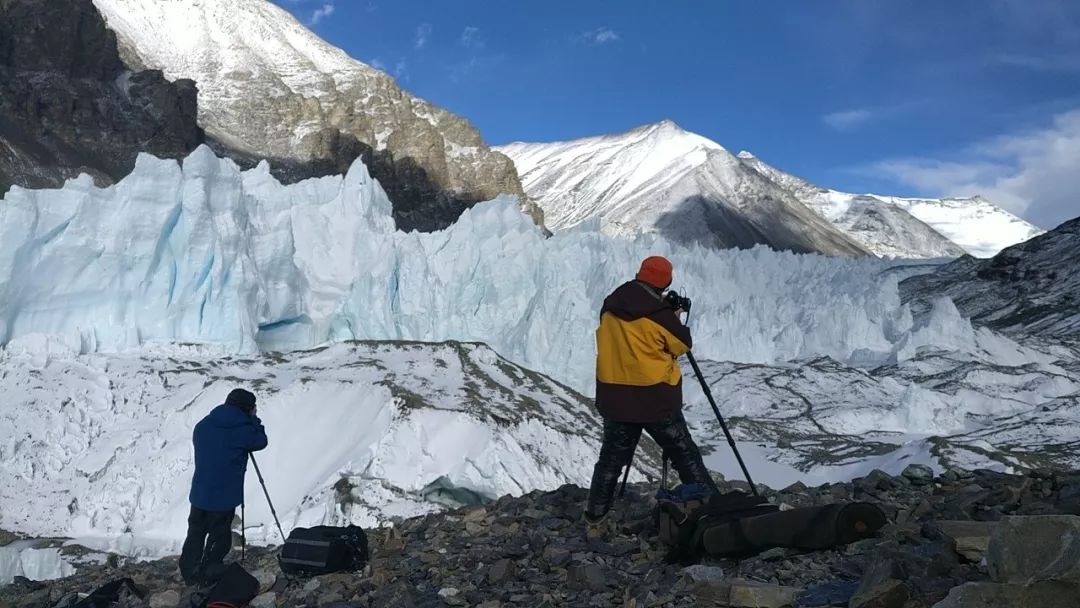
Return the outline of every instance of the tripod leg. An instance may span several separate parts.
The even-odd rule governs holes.
[[[286,538],[284,534],[264,480],[253,454],[249,453],[249,457],[255,469],[258,479],[263,490],[276,525],[283,542],[284,542]]]
[[[246,558],[246,541],[245,518],[245,504],[241,502],[241,535],[242,539],[241,556],[241,561],[244,561]]]
[[[752,493],[756,496],[758,492],[747,468],[739,452],[735,441],[726,424],[698,365],[692,353],[688,351],[687,356],[706,396],[723,431],[741,469],[749,484]]]

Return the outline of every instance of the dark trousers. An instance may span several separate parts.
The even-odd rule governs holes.
[[[223,570],[223,560],[230,550],[232,543],[231,527],[235,515],[234,511],[221,512],[215,511],[206,511],[192,506],[188,519],[188,530],[179,561],[179,569],[184,580],[188,582],[202,581],[213,576]]]
[[[599,457],[594,469],[586,511],[586,515],[594,519],[601,517],[610,510],[623,468],[630,463],[642,432],[647,432],[661,448],[684,484],[696,483],[701,484],[713,492],[718,490],[704,463],[699,450],[691,437],[683,416],[681,411],[670,418],[659,422],[642,424],[618,422],[605,420],[602,446]]]

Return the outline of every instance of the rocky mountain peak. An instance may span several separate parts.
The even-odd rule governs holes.
[[[266,0],[176,0],[168,3],[142,0],[95,0],[131,61],[140,65],[160,69],[170,78],[190,78],[199,84],[199,121],[219,153],[233,157],[243,166],[252,166],[262,159],[269,160],[274,175],[287,183],[314,176],[344,173],[356,158],[362,158],[394,202],[394,218],[399,229],[428,231],[445,228],[473,204],[505,194],[515,195],[537,223],[542,224],[542,212],[526,198],[512,161],[487,147],[475,127],[462,118],[405,92],[390,76],[353,59],[314,34],[283,9]]]

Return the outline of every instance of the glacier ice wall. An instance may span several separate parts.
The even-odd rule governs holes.
[[[0,344],[14,347],[43,341],[76,352],[115,352],[167,341],[211,345],[224,351],[293,350],[345,339],[469,340],[486,342],[511,359],[590,391],[596,315],[605,294],[633,275],[642,257],[654,254],[670,256],[676,267],[674,288],[694,298],[695,350],[702,359],[767,362],[824,354],[842,361],[885,360],[911,328],[911,315],[900,303],[894,279],[879,275],[886,263],[875,260],[847,260],[756,249],[719,251],[680,247],[647,236],[631,241],[608,238],[590,224],[546,239],[509,197],[477,205],[445,231],[424,234],[396,232],[386,194],[359,160],[345,176],[320,178],[286,186],[275,181],[265,164],[244,173],[203,146],[181,163],[141,155],[133,174],[113,187],[98,189],[86,178],[70,181],[63,189],[34,191],[13,188],[0,204]]]

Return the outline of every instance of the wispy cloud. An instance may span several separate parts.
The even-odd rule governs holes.
[[[372,67],[378,70],[386,72],[387,71],[387,67],[384,61],[380,58],[377,57],[372,59],[368,62]]]
[[[447,66],[447,73],[451,81],[455,83],[459,83],[464,80],[473,73],[480,64],[480,59],[474,56],[469,59],[451,64]]]
[[[420,50],[425,47],[433,30],[433,26],[428,23],[424,23],[417,27],[414,45],[415,49]]]
[[[577,38],[593,46],[597,46],[615,42],[621,40],[619,34],[609,27],[599,27],[599,28],[581,33]]]
[[[486,43],[481,36],[480,28],[473,26],[466,26],[461,35],[459,41],[462,46],[468,49],[477,50],[485,49]]]
[[[1057,53],[1049,55],[1017,54],[1002,54],[992,58],[991,62],[993,65],[1007,67],[1047,72],[1080,72],[1080,52],[1072,54],[1064,53]]]
[[[887,120],[922,108],[932,103],[931,99],[920,99],[904,101],[890,105],[860,107],[847,109],[828,113],[822,116],[822,121],[829,126],[839,131],[853,131],[865,126]]]
[[[835,112],[824,115],[822,119],[825,123],[837,130],[852,130],[869,122],[875,118],[876,114],[873,110],[865,108],[859,108]]]
[[[397,79],[406,81],[406,82],[410,81],[410,76],[408,70],[406,59],[403,56],[396,64],[394,70],[394,75]]]
[[[1065,220],[1080,216],[1080,132],[1080,107],[1054,116],[1050,125],[1043,128],[1007,134],[973,144],[960,153],[961,160],[946,161],[933,157],[884,160],[873,164],[864,171],[876,176],[913,187],[927,196],[972,196],[978,194],[1044,228],[1051,228]]]
[[[331,15],[336,11],[333,2],[325,2],[322,6],[313,12],[309,20],[309,25],[315,25],[325,18]]]

